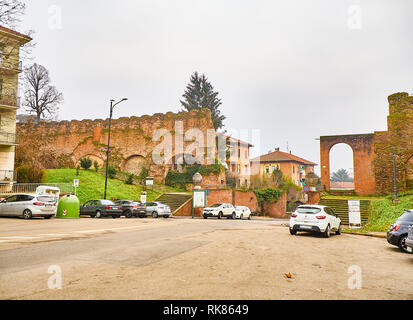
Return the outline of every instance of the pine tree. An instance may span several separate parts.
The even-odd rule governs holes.
[[[215,129],[219,129],[223,127],[223,121],[227,118],[221,114],[218,108],[222,105],[221,99],[218,98],[218,92],[215,92],[213,87],[204,74],[200,76],[196,71],[191,75],[190,82],[186,88],[185,92],[183,96],[184,99],[180,101],[185,111],[198,110],[203,108],[207,108],[211,110],[212,119]]]

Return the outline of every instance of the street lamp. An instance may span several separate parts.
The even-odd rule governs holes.
[[[114,104],[115,100],[111,99],[110,102],[110,113],[109,124],[108,139],[107,152],[106,167],[105,186],[104,195],[104,199],[106,199],[107,189],[108,168],[109,158],[110,140],[111,125],[111,121],[113,113],[113,110],[115,106],[124,101],[128,100],[127,98],[123,98],[123,99],[115,103]]]

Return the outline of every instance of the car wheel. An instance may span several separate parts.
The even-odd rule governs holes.
[[[27,209],[23,211],[23,218],[27,220],[32,218],[32,212],[28,209]]]
[[[244,219],[243,218],[243,214],[240,215],[240,220]]]
[[[128,209],[125,213],[125,217],[128,218],[132,218],[133,215],[131,211],[129,210]]]
[[[401,237],[399,241],[399,246],[402,251],[406,253],[411,253],[409,254],[413,253],[413,251],[411,247],[408,247],[406,243],[407,235],[405,235]]]
[[[204,215],[203,218],[205,219],[209,218],[208,217]]]
[[[152,214],[153,219],[154,218],[158,218],[158,214],[155,210]]]
[[[44,219],[51,219],[53,217],[51,216],[45,216]]]
[[[330,226],[329,224],[326,228],[325,232],[324,233],[324,237],[329,238],[330,236]]]
[[[251,220],[251,213],[248,217],[248,220]]]
[[[290,234],[292,235],[296,235],[297,233],[297,231],[293,229],[289,228]]]
[[[221,213],[223,212],[219,212],[218,217],[218,219],[221,219],[223,214]]]
[[[236,219],[236,215],[235,212],[233,212],[231,217],[234,221]]]
[[[342,231],[342,226],[340,223],[338,230],[336,231],[336,235],[341,235]]]
[[[102,216],[101,211],[97,210],[99,211],[96,211],[95,217],[98,218],[102,218]]]

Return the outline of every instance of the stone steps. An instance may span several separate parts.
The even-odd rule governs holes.
[[[328,206],[333,209],[335,213],[337,213],[339,217],[344,225],[349,225],[348,210],[348,200],[342,199],[327,198],[329,199],[325,198],[320,200],[318,204]],[[362,225],[366,224],[369,218],[370,200],[360,200],[360,212]]]
[[[158,201],[168,205],[170,208],[172,213],[175,213],[176,210],[180,208],[183,204],[192,198],[192,194],[180,193],[165,193],[156,199],[156,201]]]

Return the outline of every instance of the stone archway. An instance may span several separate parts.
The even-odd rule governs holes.
[[[375,194],[376,190],[376,184],[375,180],[373,162],[375,154],[374,151],[374,134],[359,134],[355,135],[324,136],[320,137],[321,186],[327,191],[330,191],[330,151],[333,146],[340,143],[344,143],[350,146],[353,150],[354,174],[354,190],[356,194],[365,195]]]
[[[104,166],[105,160],[100,157],[100,156],[93,154],[85,154],[87,155],[83,155],[77,158],[77,164],[80,164],[80,159],[83,158],[90,158],[92,161],[92,168],[95,161],[98,163],[99,167],[103,167]]]
[[[122,165],[122,170],[131,173],[135,175],[140,175],[142,171],[143,168],[147,168],[147,162],[145,158],[143,156],[139,155],[132,155],[127,158]]]

